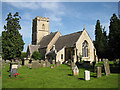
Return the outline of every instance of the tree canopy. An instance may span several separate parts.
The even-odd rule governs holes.
[[[34,51],[32,55],[32,58],[36,60],[41,60],[41,55],[38,51]]]
[[[23,49],[24,43],[22,39],[22,35],[20,35],[19,30],[21,30],[21,27],[19,23],[21,18],[18,13],[17,11],[13,16],[10,12],[8,15],[6,19],[7,24],[5,25],[4,26],[5,31],[2,32],[2,58],[5,59],[11,59],[9,60],[16,58],[16,57],[20,57],[21,56],[21,52]]]

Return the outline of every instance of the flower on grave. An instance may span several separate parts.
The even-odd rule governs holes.
[[[19,75],[19,73],[15,73],[14,75],[15,77]]]

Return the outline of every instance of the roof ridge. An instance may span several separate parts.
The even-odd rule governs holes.
[[[84,31],[78,31],[80,32],[75,32],[70,34],[64,35],[63,34],[63,38],[65,36],[67,36],[78,33],[82,32]],[[62,37],[62,36],[61,35],[61,37]]]

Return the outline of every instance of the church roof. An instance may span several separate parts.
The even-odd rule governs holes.
[[[40,45],[28,45],[30,53],[33,53],[34,51],[38,51],[38,47],[39,49]]]
[[[59,37],[60,38],[56,41],[55,45],[55,49],[58,51],[64,47],[64,46],[67,47],[74,47],[75,44],[81,35],[82,31],[78,31],[80,32],[77,32],[70,34]]]
[[[40,48],[48,47],[47,46],[53,38],[57,32],[53,32],[55,33],[51,33],[48,35],[43,37],[42,40],[37,44],[40,45]]]

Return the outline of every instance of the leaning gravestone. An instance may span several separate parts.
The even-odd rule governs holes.
[[[32,67],[30,68],[36,68],[40,67],[40,65],[38,61],[33,61],[32,63]]]
[[[106,76],[108,76],[110,73],[110,69],[108,61],[108,59],[103,59],[104,63],[104,67]]]
[[[76,65],[73,69],[73,75],[79,75],[79,70],[77,66]]]
[[[85,80],[90,80],[90,71],[86,70],[85,69],[84,76]]]
[[[97,77],[101,77],[102,66],[101,68],[101,66],[97,66]]]

